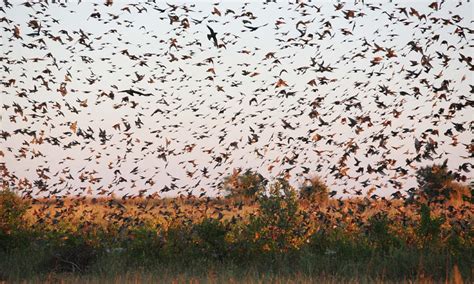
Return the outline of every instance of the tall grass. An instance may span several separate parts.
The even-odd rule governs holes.
[[[0,280],[15,281],[21,280],[42,281],[60,279],[73,282],[119,282],[140,281],[167,282],[193,279],[202,282],[219,283],[233,281],[256,282],[309,282],[458,281],[472,282],[474,252],[473,248],[472,205],[468,202],[459,207],[444,205],[430,206],[398,202],[372,201],[368,199],[330,200],[323,206],[301,202],[293,191],[282,182],[273,186],[269,194],[260,196],[255,204],[235,205],[232,200],[226,201],[171,200],[150,202],[155,208],[149,211],[143,210],[143,200],[130,203],[111,200],[77,202],[73,200],[45,200],[38,204],[28,204],[10,194],[2,197],[10,203],[1,202],[3,213],[0,234]],[[17,204],[11,207],[5,211],[5,204]],[[19,212],[12,212],[11,208],[18,208]],[[154,213],[161,217],[154,219]]]

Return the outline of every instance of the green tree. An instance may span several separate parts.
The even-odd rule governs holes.
[[[441,231],[441,227],[445,220],[444,218],[440,217],[434,217],[431,215],[431,211],[430,207],[423,203],[420,210],[421,219],[419,225],[417,229],[417,233],[421,240],[423,245],[429,245],[431,246],[437,244],[439,240]]]
[[[251,217],[250,223],[248,227],[250,233],[254,238],[254,242],[261,251],[282,252],[294,249],[298,249],[305,241],[311,232],[308,229],[308,216],[300,209],[297,194],[294,188],[290,186],[287,180],[283,178],[278,178],[275,182],[271,184],[268,190],[265,194],[260,194],[258,198],[259,209],[259,214],[255,217]]]
[[[21,226],[23,221],[23,217],[29,205],[13,191],[7,188],[0,190],[0,230],[7,233],[13,230],[17,229]]]
[[[241,169],[235,169],[232,175],[225,177],[222,183],[222,189],[226,192],[228,197],[233,198],[237,198],[250,199],[254,200],[259,194],[265,191],[265,187],[268,182],[262,175],[257,172],[247,169],[243,174]]]
[[[452,184],[454,177],[448,170],[446,162],[441,165],[437,165],[437,164],[420,168],[416,173],[416,177],[419,185],[419,190],[418,194],[422,199],[426,199],[428,203],[435,202],[443,202],[449,200],[452,189]]]

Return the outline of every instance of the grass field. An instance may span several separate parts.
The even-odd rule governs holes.
[[[327,201],[322,204],[315,204],[290,194],[261,197],[256,200],[179,198],[173,199],[96,199],[88,198],[44,199],[25,202],[16,197],[3,198],[0,262],[0,276],[2,280],[13,281],[26,280],[35,282],[52,281],[101,283],[108,282],[202,282],[213,283],[232,282],[277,283],[354,282],[440,282],[467,283],[473,280],[473,258],[472,203],[464,202],[455,206],[448,204],[427,206],[417,203],[408,204],[400,200],[373,200],[366,198]]]

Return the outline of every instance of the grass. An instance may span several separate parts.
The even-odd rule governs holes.
[[[40,278],[30,279],[32,283],[56,282],[73,283],[357,283],[380,282],[384,280],[378,279],[347,279],[327,276],[313,277],[306,277],[302,275],[296,275],[292,277],[273,275],[257,275],[250,273],[246,275],[224,274],[216,274],[211,271],[208,275],[200,276],[185,274],[177,274],[168,272],[157,274],[137,273],[118,275],[112,277],[98,277],[67,275],[50,275],[45,278]]]
[[[406,282],[420,282],[421,280],[429,282],[438,282],[453,279],[454,265],[447,255],[430,252],[425,253],[402,250],[387,256],[381,255],[373,255],[361,258],[348,256],[327,256],[305,252],[300,257],[289,259],[279,259],[251,261],[247,263],[232,263],[201,260],[194,260],[190,263],[177,261],[170,263],[163,263],[159,260],[146,263],[131,261],[126,255],[118,254],[108,254],[100,258],[85,271],[65,272],[48,271],[43,273],[31,270],[31,266],[34,262],[41,263],[41,258],[45,254],[40,254],[35,257],[19,255],[28,261],[17,267],[16,275],[10,275],[9,280],[26,280],[34,282],[42,282],[46,280],[62,280],[68,282],[94,283],[138,282],[188,282],[195,281],[207,283],[220,283],[233,281],[251,283],[281,283],[296,282],[300,283],[331,282],[337,283],[346,282],[358,283],[365,282],[383,282],[387,281]],[[18,259],[12,259],[10,264],[5,259],[1,261],[2,266],[12,264],[19,265]],[[468,283],[470,271],[463,271],[462,276]],[[459,265],[465,267],[470,263]],[[470,261],[466,259],[461,261]]]
[[[176,199],[160,200],[146,199],[124,200],[101,199],[44,199],[28,203],[12,195],[2,198],[0,241],[0,281],[107,283],[127,282],[196,282],[211,283],[234,282],[259,283],[323,283],[408,282],[447,282],[460,283],[459,278],[467,283],[473,281],[473,256],[472,204],[467,202],[456,207],[447,204],[427,206],[422,204],[408,204],[401,201],[374,201],[366,198],[328,201],[323,205],[315,205],[299,199],[290,192],[286,194],[274,193],[251,202],[242,203],[234,200]]]

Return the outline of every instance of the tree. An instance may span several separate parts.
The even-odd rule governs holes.
[[[257,172],[247,169],[243,174],[241,169],[235,169],[232,175],[225,177],[222,183],[222,189],[226,192],[228,197],[234,198],[255,199],[262,191],[263,193],[268,182],[262,175]]]
[[[442,165],[436,164],[420,168],[416,173],[416,177],[419,185],[418,194],[420,198],[425,200],[429,203],[444,203],[448,201],[453,201],[453,199],[462,200],[464,197],[469,195],[469,191],[467,187],[459,183],[455,182],[455,178],[452,172],[448,171],[446,160]]]
[[[8,233],[9,232],[18,228],[22,225],[23,221],[23,217],[25,213],[28,208],[28,204],[13,191],[7,188],[0,190],[0,230]]]
[[[313,203],[323,204],[327,202],[328,198],[329,188],[319,176],[315,176],[306,180],[300,188],[300,198],[309,201]]]
[[[253,238],[254,243],[263,251],[283,252],[300,247],[311,233],[312,233],[308,226],[308,215],[300,209],[296,190],[292,187],[286,179],[279,177],[269,187],[267,192],[263,193],[258,196],[259,214],[256,216],[251,216],[248,227],[249,233]]]

